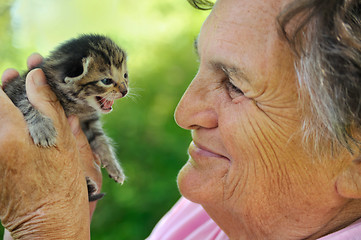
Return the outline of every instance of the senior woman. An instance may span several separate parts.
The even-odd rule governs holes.
[[[189,149],[190,158],[180,172],[178,178],[179,189],[184,197],[195,203],[182,201],[160,222],[149,239],[225,239],[224,233],[231,239],[351,239],[361,239],[361,199],[360,117],[361,91],[360,87],[361,69],[361,2],[354,0],[217,0],[195,43],[200,62],[199,70],[177,107],[175,118],[180,127],[191,130],[193,139]],[[21,116],[4,93],[0,91],[1,141],[0,214],[2,222],[14,237],[23,239],[50,238],[89,239],[89,218],[84,175],[99,176],[99,171],[94,166],[92,156],[74,117],[67,121],[58,103],[49,90],[41,71],[35,69],[28,78],[27,87],[30,101],[54,120],[61,140],[57,149],[40,149],[33,145],[26,132],[26,126]],[[216,222],[207,231],[218,231],[213,236],[196,234],[205,230],[195,220],[200,213],[205,218],[209,216]],[[15,74],[11,69],[2,76],[5,82]],[[176,238],[176,234],[166,236],[167,231],[183,232],[182,238]],[[209,2],[193,0],[193,4],[200,7]],[[16,144],[18,151],[14,151],[9,143]],[[88,164],[81,164],[81,159],[87,159]],[[26,164],[27,169],[23,168],[20,164]],[[217,224],[224,232],[217,230]]]

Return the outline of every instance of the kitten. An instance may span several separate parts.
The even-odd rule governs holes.
[[[72,115],[78,115],[82,129],[86,135],[93,152],[99,156],[102,164],[108,172],[110,177],[119,183],[123,183],[125,177],[122,169],[119,164],[111,147],[110,140],[103,132],[101,123],[99,119],[101,113],[108,113],[112,110],[112,106],[115,99],[124,97],[128,91],[128,76],[126,62],[126,53],[120,48],[109,38],[99,35],[84,35],[68,41],[61,45],[46,58],[38,67],[42,69],[52,90],[53,90],[64,109],[67,116]],[[6,84],[4,90],[16,106],[20,109],[23,114],[28,126],[29,132],[35,144],[42,147],[51,147],[56,145],[57,133],[51,119],[43,115],[33,107],[26,96],[25,83],[26,74]],[[101,198],[104,194],[95,194],[97,187],[95,183],[87,177],[88,190],[89,194],[89,201],[93,201]]]

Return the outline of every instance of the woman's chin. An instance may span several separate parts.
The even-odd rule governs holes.
[[[223,169],[222,171],[215,169],[208,169],[208,170],[198,166],[191,157],[188,161],[180,171],[177,178],[178,187],[181,194],[190,201],[202,204],[208,204],[214,201],[221,201],[218,198],[222,196],[223,186],[223,182],[221,178],[223,178],[228,170],[229,169]]]

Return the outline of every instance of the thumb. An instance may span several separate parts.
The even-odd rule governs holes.
[[[51,91],[50,87],[47,82],[44,72],[40,69],[36,69],[32,70],[27,74],[26,79],[26,91],[29,99],[32,104],[40,109],[37,109],[40,111],[42,107],[43,103],[50,102],[52,103],[57,101],[57,98],[55,94]]]
[[[38,111],[52,119],[56,128],[59,127],[60,121],[64,118],[66,122],[64,111],[56,96],[48,84],[44,72],[40,69],[34,69],[29,72],[26,77],[26,91],[28,98],[31,103]]]

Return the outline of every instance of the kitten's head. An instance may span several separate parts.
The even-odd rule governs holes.
[[[62,90],[68,97],[72,98],[81,104],[86,104],[94,110],[104,113],[110,113],[114,100],[125,96],[129,90],[128,85],[128,75],[126,61],[126,53],[116,45],[113,41],[106,37],[98,35],[84,35],[79,38],[73,39],[62,45],[52,53],[47,62],[49,67],[56,70],[55,77],[59,81],[58,84]]]

